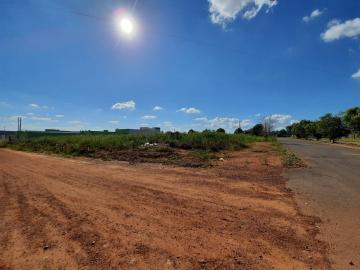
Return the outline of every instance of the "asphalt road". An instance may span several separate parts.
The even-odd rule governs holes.
[[[329,243],[330,247],[330,257],[334,264],[334,269],[360,269],[360,149],[356,149],[340,146],[313,142],[288,138],[284,138],[279,140],[291,150],[305,161],[307,168],[293,169],[287,172],[289,179],[289,187],[295,192],[297,201],[304,213],[320,217],[322,220],[319,237]]]

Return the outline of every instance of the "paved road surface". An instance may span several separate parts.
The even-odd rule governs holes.
[[[290,188],[294,190],[297,195],[297,199],[300,206],[306,214],[319,216],[324,222],[320,225],[320,238],[325,240],[330,244],[331,252],[331,258],[334,262],[334,269],[360,269],[360,149],[355,149],[329,144],[323,144],[287,138],[279,140],[285,145],[293,151],[307,163],[308,167],[306,168],[295,169],[288,172]]]

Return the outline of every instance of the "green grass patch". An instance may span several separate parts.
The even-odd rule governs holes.
[[[360,143],[360,137],[356,137],[358,138],[342,138],[338,140],[339,142],[350,143]]]
[[[273,148],[277,151],[278,151],[281,156],[282,161],[285,167],[302,167],[304,166],[304,162],[298,157],[290,150],[286,147],[276,140],[275,139],[272,143]]]

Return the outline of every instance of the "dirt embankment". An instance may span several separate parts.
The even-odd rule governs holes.
[[[300,215],[294,202],[281,177],[282,167],[279,157],[264,144],[255,149],[249,149],[234,153],[232,158],[223,162],[219,166],[207,169],[171,167],[158,164],[146,164],[130,165],[124,162],[107,162],[83,159],[67,159],[0,149],[0,269],[285,269],[329,269],[325,245],[315,239],[317,219]]]

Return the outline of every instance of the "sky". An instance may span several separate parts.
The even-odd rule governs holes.
[[[244,130],[268,117],[272,118],[277,130],[302,119],[315,119],[328,112],[339,113],[350,107],[360,106],[360,0],[315,0],[299,1],[277,0],[133,0],[1,0],[0,6],[0,129],[16,130],[18,115],[23,118],[23,130],[42,130],[46,128],[56,128],[66,130],[113,130],[117,128],[137,128],[141,126],[158,126],[165,130],[197,130],[223,128],[230,132],[240,125]],[[125,17],[132,22],[133,31],[128,34],[121,30],[119,21]]]

